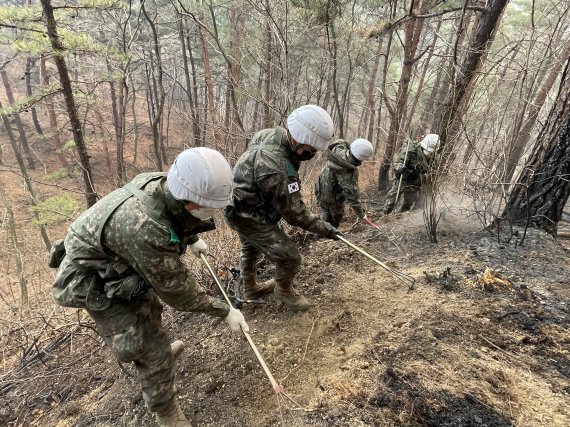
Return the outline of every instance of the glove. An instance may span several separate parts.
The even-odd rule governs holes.
[[[199,258],[201,253],[205,255],[203,256],[206,256],[208,252],[208,247],[207,243],[200,238],[198,241],[190,245],[190,248],[192,252],[195,256]]]
[[[329,223],[328,222],[324,222],[326,233],[324,236],[333,240],[339,240],[337,236],[341,236],[341,233],[333,226]]]
[[[230,311],[226,317],[225,320],[228,324],[230,328],[233,332],[239,332],[241,328],[244,332],[249,332],[249,327],[247,324],[241,311],[231,307]]]
[[[405,168],[404,164],[400,163],[396,163],[394,166],[395,177],[399,179],[405,170]]]

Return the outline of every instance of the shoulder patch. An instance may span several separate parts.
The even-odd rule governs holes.
[[[298,171],[293,164],[292,164],[290,160],[286,159],[285,162],[286,168],[286,172],[288,177],[293,177],[298,175]]]
[[[300,188],[298,182],[293,182],[289,184],[288,185],[288,189],[289,193],[291,193],[298,192]]]
[[[175,229],[170,228],[170,239],[169,243],[172,244],[180,244],[181,242],[178,236],[174,230]]]

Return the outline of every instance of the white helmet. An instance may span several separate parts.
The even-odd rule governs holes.
[[[429,154],[428,155],[432,153],[436,150],[439,143],[439,135],[435,134],[428,134],[421,140],[420,144],[425,154]]]
[[[196,147],[184,151],[177,156],[167,175],[167,186],[173,196],[178,200],[189,201],[206,208],[222,208],[229,204],[232,190],[233,177],[231,167],[222,154],[215,150],[204,147]]]
[[[368,160],[372,156],[373,152],[373,147],[371,143],[367,140],[363,138],[359,138],[355,140],[350,144],[350,151],[354,157],[358,160],[363,161]]]
[[[320,107],[315,105],[305,105],[294,110],[287,118],[287,126],[290,133],[297,143],[309,145],[319,150],[326,150],[333,137],[334,131],[334,127],[332,119],[328,113]]]

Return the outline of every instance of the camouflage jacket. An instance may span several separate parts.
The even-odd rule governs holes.
[[[345,202],[352,208],[361,219],[365,214],[361,206],[358,182],[358,167],[362,162],[355,158],[350,151],[348,142],[344,140],[338,140],[329,146],[329,151],[327,154],[327,161],[322,171],[316,184],[316,194],[318,199],[321,204],[328,205]]]
[[[402,178],[407,184],[421,186],[421,175],[427,173],[429,168],[428,158],[424,154],[420,145],[415,143],[410,143],[408,152],[406,157],[407,145],[403,145],[397,160],[394,164],[395,165],[399,163],[404,165],[404,160],[405,158],[405,170]]]
[[[238,216],[265,223],[276,224],[282,218],[291,225],[298,226],[308,231],[325,236],[329,233],[325,226],[325,222],[308,210],[301,197],[301,183],[298,172],[300,161],[291,146],[286,129],[278,127],[259,131],[253,137],[247,149],[238,160],[234,168],[234,184],[232,204]]]
[[[185,211],[183,204],[172,197],[166,187],[166,173],[139,174],[127,185],[110,193],[85,212],[70,226],[65,242],[66,255],[63,263],[77,270],[95,272],[103,279],[114,268],[120,275],[126,268],[137,273],[157,294],[167,304],[181,311],[195,311],[223,317],[229,313],[229,307],[219,300],[208,296],[181,260],[186,244],[191,244],[198,240],[197,233],[215,228],[213,221],[201,221]],[[52,291],[57,302],[65,306],[73,306],[73,292],[58,286],[58,277]]]

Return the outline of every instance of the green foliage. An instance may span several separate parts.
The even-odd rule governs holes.
[[[75,148],[75,141],[73,140],[69,140],[62,146],[61,151],[63,152],[73,150],[71,149]]]
[[[35,206],[30,207],[30,211],[37,214],[38,218],[34,222],[38,224],[50,225],[59,223],[63,221],[75,218],[79,212],[83,209],[83,206],[66,193],[65,195],[55,196],[49,197]]]
[[[65,168],[61,168],[49,174],[47,174],[45,178],[50,181],[58,181],[62,179],[63,178],[69,177],[73,173],[71,171]]]
[[[123,9],[128,8],[128,3],[124,1],[116,0],[79,0],[79,4],[83,7],[95,8],[100,9]]]
[[[16,7],[0,6],[0,22],[9,23],[13,25],[20,23],[29,23],[35,20],[39,20],[41,18],[42,12],[41,6],[37,6],[25,7]]]

